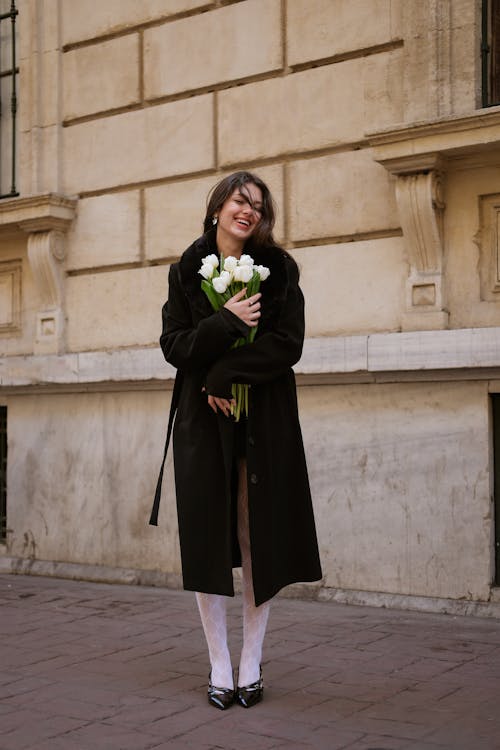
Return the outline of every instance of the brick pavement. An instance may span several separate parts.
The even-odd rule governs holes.
[[[248,711],[236,706],[222,713],[206,703],[207,655],[193,595],[186,592],[2,574],[0,578],[0,750],[134,750],[195,749],[253,750],[322,748],[338,750],[500,750],[500,620],[416,613],[278,598],[272,607],[264,654],[265,701]],[[241,642],[240,600],[238,596],[228,607],[232,652],[236,658]]]

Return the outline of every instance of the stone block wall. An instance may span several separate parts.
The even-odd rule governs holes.
[[[418,596],[486,601],[490,595],[491,545],[487,384],[460,382],[456,383],[358,384],[299,388],[300,408],[324,574],[321,584],[324,594],[335,591],[389,592],[399,597]],[[181,585],[172,459],[168,458],[159,528],[147,526],[169,400],[168,393],[157,391],[116,392],[9,396],[9,497],[15,498],[9,513],[9,555],[16,559],[27,558],[36,572],[38,560],[80,565],[83,577],[91,566],[101,566],[107,579],[119,579],[121,570],[161,571],[173,585]],[[37,412],[37,429],[33,429],[33,412]]]
[[[406,283],[412,268],[396,202],[396,176],[376,162],[370,134],[425,119],[468,112],[476,106],[478,73],[474,47],[478,23],[477,6],[429,0],[419,3],[390,0],[249,0],[114,2],[88,5],[69,0],[20,0],[22,78],[33,97],[22,105],[22,190],[51,191],[78,197],[77,217],[68,236],[65,268],[69,276],[66,292],[67,333],[64,345],[71,351],[101,349],[106,335],[80,323],[87,317],[86,303],[103,313],[109,309],[109,345],[118,340],[121,346],[155,345],[158,335],[157,309],[166,293],[167,267],[200,232],[206,196],[211,186],[226,173],[241,168],[252,168],[271,184],[278,206],[277,238],[300,260],[308,309],[308,336],[318,336],[400,330],[405,327]],[[126,279],[127,289],[141,288],[146,278],[153,284],[134,325],[121,324],[110,289]],[[345,306],[347,280],[359,302],[353,315]],[[328,269],[323,276],[313,273],[318,262]],[[329,298],[327,314],[322,303]]]
[[[146,524],[162,450],[173,370],[163,362],[158,343],[169,266],[201,232],[207,192],[224,175],[241,168],[254,170],[269,184],[279,209],[275,236],[298,260],[306,303],[307,334],[303,359],[297,366],[300,408],[324,570],[318,595],[333,599],[337,592],[374,592],[385,592],[407,604],[407,596],[447,599],[494,599],[490,393],[500,393],[500,297],[498,223],[500,212],[500,114],[477,110],[480,105],[480,1],[446,0],[20,0],[20,200],[0,207],[0,344],[0,403],[9,407],[8,537],[1,551],[14,567],[34,570],[40,561],[98,567],[106,578],[119,580],[123,568],[181,585],[172,474],[169,462],[159,530]]]
[[[392,177],[374,161],[366,137],[367,131],[403,120],[401,3],[384,0],[356,3],[314,1],[249,0],[227,3],[141,3],[136,7],[108,2],[87,17],[70,0],[61,4],[62,133],[59,157],[62,193],[79,195],[78,215],[68,237],[67,342],[70,351],[97,349],[107,345],[129,346],[155,344],[158,334],[158,308],[166,292],[166,266],[200,233],[206,197],[211,186],[225,173],[244,167],[252,168],[269,183],[278,203],[277,238],[295,252],[301,264],[308,309],[308,335],[399,329],[403,281],[407,272]],[[354,319],[348,320],[343,303],[346,275],[355,268],[361,302]],[[116,311],[119,299],[150,287],[142,308],[132,301]],[[314,278],[313,268],[319,263],[337,270]],[[100,312],[109,311],[105,331],[94,325]],[[367,18],[358,34],[360,14]],[[327,315],[322,303],[329,299]]]

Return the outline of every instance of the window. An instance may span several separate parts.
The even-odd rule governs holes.
[[[18,12],[15,0],[0,0],[0,198],[8,198],[18,195],[16,184],[16,165],[17,155],[16,132],[17,100],[17,83],[19,70],[17,66],[16,55],[16,23]]]
[[[7,526],[6,522],[7,508],[7,407],[0,405],[0,542],[6,541],[6,530]]]
[[[482,41],[481,45],[482,65],[482,107],[500,105],[500,0],[482,0]]]

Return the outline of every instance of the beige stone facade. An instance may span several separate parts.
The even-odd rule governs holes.
[[[0,403],[8,413],[7,536],[0,565],[37,571],[50,562],[81,566],[81,574],[118,580],[126,569],[141,579],[181,585],[173,489],[170,471],[158,530],[147,525],[166,424],[173,373],[159,353],[160,309],[166,296],[168,267],[200,232],[207,192],[222,175],[239,168],[252,168],[270,184],[278,207],[277,237],[299,262],[307,312],[307,341],[296,373],[325,579],[308,590],[323,598],[392,595],[397,602],[443,607],[447,599],[487,601],[498,598],[494,570],[495,549],[490,394],[500,392],[500,107],[481,109],[481,1],[453,0],[18,0],[19,68],[18,197],[0,201]]]

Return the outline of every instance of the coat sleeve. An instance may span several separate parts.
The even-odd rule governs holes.
[[[194,327],[189,302],[182,288],[177,264],[172,264],[169,273],[169,292],[168,301],[164,306],[162,312],[163,327],[160,339],[160,345],[166,360],[177,368],[186,371],[208,368],[216,359],[226,352],[239,337],[245,337],[249,330],[248,326],[230,311],[224,308],[202,320]]]
[[[298,283],[299,279],[298,269],[294,261],[288,261],[288,276],[287,293],[281,314],[273,329],[257,337],[254,342],[226,352],[212,365],[207,375],[206,384],[208,394],[225,398],[231,398],[231,384],[240,382],[255,385],[271,381],[288,371],[301,357],[304,337],[304,299]]]

